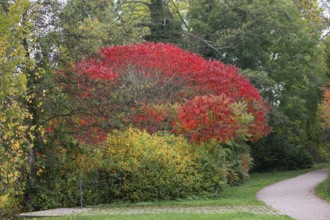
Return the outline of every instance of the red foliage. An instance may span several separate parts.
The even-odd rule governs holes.
[[[160,130],[165,130],[168,126],[167,120],[170,116],[171,117],[169,112],[166,106],[144,104],[137,110],[131,119],[131,121],[135,126],[140,127],[146,129],[149,133],[154,133]]]
[[[254,120],[251,124],[248,132],[251,136],[251,140],[255,140],[269,133],[270,129],[266,123],[266,116],[268,107],[260,96],[258,91],[250,84],[248,80],[239,74],[237,68],[233,66],[224,64],[218,61],[207,61],[200,56],[183,50],[173,45],[160,43],[157,44],[151,43],[133,45],[119,46],[104,48],[99,51],[100,57],[99,59],[84,60],[76,65],[76,71],[79,75],[89,77],[90,80],[102,80],[112,85],[115,84],[120,75],[131,68],[138,73],[142,73],[147,77],[154,77],[156,72],[167,78],[176,77],[184,80],[192,91],[188,100],[189,96],[184,96],[186,101],[182,100],[183,94],[178,93],[177,102],[182,107],[179,107],[177,118],[170,114],[165,114],[164,111],[154,111],[152,107],[148,106],[148,102],[143,106],[145,114],[137,114],[133,122],[139,123],[143,122],[148,129],[148,121],[152,122],[153,128],[148,130],[157,130],[157,124],[166,122],[172,126],[173,124],[175,130],[182,131],[194,141],[205,141],[211,139],[215,139],[222,142],[235,138],[235,130],[240,127],[233,117],[232,111],[229,105],[234,102],[243,101],[248,104],[248,112],[254,115]],[[89,83],[80,82],[87,92],[79,97],[88,99],[92,89]],[[159,124],[158,129],[163,128]],[[186,102],[181,105],[182,101]]]
[[[113,71],[111,66],[109,66],[106,62],[95,59],[90,59],[88,60],[84,60],[80,62],[75,65],[74,72],[77,73],[78,81],[78,85],[83,91],[84,89],[84,93],[80,94],[81,99],[82,98],[91,98],[92,94],[93,86],[90,81],[101,81],[105,82],[109,84],[113,84],[119,76],[118,73]]]
[[[76,64],[75,69],[76,73],[78,73],[78,75],[82,75],[86,74],[89,78],[93,80],[98,79],[103,80],[107,80],[111,81],[117,79],[119,75],[118,74],[118,73],[113,71],[111,66],[109,66],[107,62],[102,61],[98,60],[90,59],[88,60],[84,60]]]
[[[178,122],[177,126],[183,130],[183,132],[195,142],[208,141],[206,140],[214,139],[223,143],[234,138],[235,132],[238,127],[238,125],[235,119],[231,108],[229,104],[230,100],[224,96],[205,95],[207,96],[196,96],[193,100],[189,100],[179,109],[178,118]]]
[[[82,115],[78,116],[80,117],[74,118],[73,123],[75,124],[76,128],[75,127],[76,133],[75,137],[79,140],[83,142],[88,144],[101,143],[107,139],[107,132],[102,129],[98,126],[103,119],[104,121],[104,118],[100,117],[98,118],[90,116]]]
[[[324,97],[323,101],[320,106],[320,110],[322,121],[322,126],[326,128],[330,128],[330,88],[326,88],[324,93]]]

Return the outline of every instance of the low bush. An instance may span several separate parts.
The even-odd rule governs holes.
[[[151,135],[146,132],[130,128],[123,132],[119,131],[115,131],[110,134],[108,139],[104,144],[94,151],[94,156],[83,159],[85,166],[85,178],[84,197],[87,204],[107,203],[119,200],[134,201],[132,202],[142,201],[165,200],[183,198],[209,192],[215,193],[221,191],[226,184],[226,161],[212,155],[207,151],[190,145],[183,137],[166,134],[160,135]],[[224,149],[217,149],[218,156],[225,155]]]
[[[73,145],[65,149],[57,145],[51,152],[52,157],[45,159],[45,171],[38,176],[38,183],[32,188],[34,196],[32,202],[35,210],[47,209],[61,207],[72,207],[80,205],[80,175],[83,189],[83,205],[93,205],[124,201],[134,202],[164,200],[172,200],[193,197],[216,197],[228,185],[237,185],[247,178],[251,160],[247,146],[231,143],[224,145],[214,140],[197,144],[189,143],[186,138],[164,132],[155,134],[151,134],[134,128],[129,128],[121,132],[117,130],[111,132],[105,142],[96,147],[92,147],[88,145]],[[66,146],[71,145],[66,142]]]
[[[292,170],[310,168],[313,164],[313,159],[311,155],[308,151],[307,146],[303,146],[289,143],[283,136],[276,134],[272,134],[267,137],[262,139],[257,142],[252,144],[252,156],[254,160],[255,165],[254,170],[259,171],[282,170]]]
[[[19,211],[21,207],[19,207],[17,199],[13,197],[9,197],[8,195],[4,195],[0,196],[0,219],[15,219],[14,217]]]
[[[61,142],[56,139],[53,140],[49,138],[43,150],[42,154],[36,156],[36,160],[38,161],[38,167],[40,171],[36,177],[36,182],[30,187],[26,189],[31,196],[30,201],[32,210],[25,208],[25,211],[30,211],[64,207],[73,207],[79,205],[80,195],[79,189],[80,179],[80,162],[78,159],[84,152],[77,142],[70,138],[61,138]]]

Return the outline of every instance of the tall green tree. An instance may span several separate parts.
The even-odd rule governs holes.
[[[27,106],[21,103],[25,101],[27,93],[27,78],[21,67],[27,62],[24,49],[21,44],[20,39],[28,34],[25,26],[20,25],[24,12],[28,9],[29,1],[22,0],[14,3],[2,2],[0,9],[0,97],[0,151],[1,155],[0,162],[0,194],[21,194],[24,185],[21,181],[21,172],[27,160],[26,149],[24,146],[28,141],[28,137],[30,133],[30,129],[24,122],[27,118],[31,117],[28,110]]]
[[[59,15],[60,20],[59,24],[61,31],[62,40],[60,46],[62,61],[69,60],[75,60],[90,56],[102,47],[107,46],[121,44],[128,44],[142,41],[146,31],[143,27],[137,27],[137,20],[131,19],[116,6],[116,4],[120,4],[120,1],[98,1],[94,0],[90,1],[84,0],[68,0]]]
[[[148,8],[150,16],[150,20],[148,26],[150,30],[150,34],[145,37],[146,41],[161,42],[171,42],[176,43],[180,42],[181,26],[181,21],[175,18],[172,11],[170,10],[170,6],[171,2],[175,7],[175,3],[173,1],[163,0],[150,0],[150,2],[145,4]]]
[[[258,163],[259,159],[266,158],[274,166],[280,165],[285,167],[292,166],[287,164],[280,164],[279,160],[289,154],[293,157],[298,157],[300,153],[307,156],[305,150],[311,151],[317,147],[317,107],[321,97],[320,88],[324,82],[326,69],[323,57],[323,50],[321,45],[321,35],[323,27],[321,11],[313,0],[310,4],[299,4],[304,1],[297,1],[293,2],[288,0],[272,1],[257,0],[253,1],[242,0],[228,1],[220,1],[205,0],[201,1],[192,1],[188,17],[191,33],[205,41],[192,41],[190,48],[208,58],[219,59],[227,63],[231,63],[241,68],[262,92],[273,108],[273,113],[269,119],[273,128],[273,134],[255,146],[255,152],[259,152],[263,149],[264,155],[255,155],[257,158],[256,163],[261,166],[267,162],[263,160]],[[272,155],[282,149],[283,155]],[[300,160],[299,164],[303,165],[304,161]],[[263,146],[267,143],[269,148]],[[285,163],[286,159],[281,161]]]
[[[37,172],[41,169],[36,160],[36,156],[43,144],[43,126],[41,122],[43,107],[43,101],[47,90],[43,81],[45,70],[38,51],[40,45],[37,26],[37,21],[40,3],[36,2],[31,3],[30,1],[8,1],[2,4],[1,22],[2,26],[1,45],[1,105],[1,150],[4,155],[1,168],[1,180],[2,192],[18,198],[19,202],[24,202],[26,207],[30,207],[31,194],[30,189],[34,186]]]
[[[186,32],[184,31],[188,28],[184,18],[188,7],[188,1],[168,0],[148,0],[136,1],[122,0],[120,1],[116,1],[115,7],[117,12],[121,12],[121,16],[136,21],[134,28],[143,28],[145,31],[143,37],[144,40],[154,42],[170,42],[176,44],[183,43],[184,36]]]
[[[42,16],[46,11],[48,12],[56,1],[38,1],[32,2],[22,0],[18,1],[4,1],[1,5],[1,36],[0,40],[1,44],[1,57],[0,61],[1,69],[1,115],[0,150],[4,155],[1,159],[1,169],[0,188],[1,192],[8,195],[17,197],[19,202],[23,204],[27,209],[33,210],[32,200],[35,193],[37,175],[44,169],[40,159],[46,143],[44,134],[44,130],[55,109],[48,112],[44,111],[46,105],[49,109],[53,109],[48,105],[52,102],[51,91],[55,89],[51,73],[51,66],[56,63],[52,61],[55,49],[52,53],[54,47],[51,43],[51,36],[54,32],[47,22],[52,19]]]

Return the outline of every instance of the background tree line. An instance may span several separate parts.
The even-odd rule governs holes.
[[[73,72],[76,61],[97,56],[98,49],[107,46],[141,43],[148,41],[172,43],[192,52],[196,52],[206,59],[219,61],[237,66],[242,74],[248,78],[272,108],[268,121],[273,133],[256,142],[245,142],[250,146],[255,170],[288,169],[296,169],[311,166],[311,163],[329,159],[329,141],[326,111],[326,98],[322,105],[324,90],[329,84],[329,67],[330,51],[329,39],[325,31],[329,26],[329,21],[322,11],[328,7],[325,0],[322,9],[316,0],[303,1],[275,0],[192,0],[188,1],[172,0],[111,1],[107,0],[69,0],[65,2],[52,0],[31,1],[26,0],[8,1],[0,0],[0,7],[0,92],[0,152],[2,156],[0,160],[0,193],[13,199],[11,203],[21,205],[26,209],[46,208],[39,205],[44,202],[42,196],[52,197],[43,191],[47,187],[59,190],[63,179],[73,182],[78,181],[66,175],[77,166],[73,161],[83,149],[73,136],[78,132],[72,126],[72,117],[81,114],[80,100],[74,98],[73,90],[69,95],[65,89],[70,82],[58,77],[58,72]],[[56,205],[56,201],[46,201],[50,208]],[[51,132],[47,130],[55,124],[57,128]]]

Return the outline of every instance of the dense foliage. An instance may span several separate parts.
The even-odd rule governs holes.
[[[273,129],[273,134],[252,145],[253,153],[258,170],[285,168],[290,169],[311,165],[312,160],[307,161],[304,159],[313,156],[315,160],[320,161],[323,149],[320,144],[318,130],[319,118],[317,114],[317,106],[322,97],[321,87],[327,82],[326,67],[324,48],[320,47],[323,25],[325,21],[322,17],[322,9],[318,7],[317,1],[288,1],[284,0],[274,1],[248,1],[244,0],[212,1],[192,1],[188,16],[192,29],[192,33],[206,40],[213,46],[211,47],[204,42],[193,40],[189,47],[203,56],[215,59],[219,59],[226,63],[231,63],[242,69],[244,73],[258,89],[271,106],[273,110],[270,115],[270,125]],[[302,156],[293,167],[285,162],[298,156]],[[264,162],[268,160],[275,161],[271,165]]]
[[[329,128],[330,126],[330,89],[328,88],[327,88],[324,93],[324,99],[321,105],[320,109],[321,113],[321,117],[323,121],[322,124],[324,128]]]
[[[268,108],[255,88],[251,86],[247,79],[240,75],[235,67],[225,65],[216,61],[207,61],[198,55],[189,53],[171,45],[159,43],[157,44],[147,43],[138,45],[120,46],[100,49],[99,58],[94,58],[80,62],[75,67],[77,74],[77,86],[67,88],[69,94],[73,94],[73,90],[78,90],[76,99],[83,99],[81,103],[83,121],[79,123],[86,127],[90,124],[98,125],[97,121],[104,124],[117,114],[121,114],[120,124],[132,123],[151,132],[155,132],[164,128],[177,133],[182,133],[191,140],[195,142],[214,140],[225,143],[231,140],[240,140],[245,139],[256,140],[265,135],[270,131],[266,123],[266,116]],[[95,117],[89,122],[84,119],[86,111],[92,111]],[[112,125],[104,126],[107,132],[112,129]],[[100,126],[94,128],[103,130]],[[102,120],[96,119],[101,116]]]
[[[204,150],[194,149],[184,138],[171,135],[152,135],[131,128],[123,132],[115,131],[110,133],[106,142],[100,147],[96,151],[93,156],[87,155],[82,159],[87,173],[86,194],[85,196],[87,204],[106,203],[125,200],[130,201],[141,201],[164,200],[183,198],[208,192],[215,193],[222,190],[226,183],[226,171],[225,160],[220,161],[216,165],[212,162],[216,157],[211,156],[210,153]],[[217,149],[218,157],[226,157],[224,149]]]
[[[251,161],[248,149],[234,144],[222,145],[215,140],[201,145],[190,144],[184,137],[166,133],[152,134],[133,128],[128,128],[123,131],[115,130],[109,133],[105,141],[96,148],[88,145],[74,146],[67,147],[68,143],[63,143],[57,147],[57,152],[47,152],[52,154],[50,165],[57,162],[57,167],[47,167],[47,171],[38,176],[39,186],[33,189],[34,197],[31,204],[37,209],[47,209],[57,207],[71,207],[80,205],[79,183],[80,185],[80,177],[83,185],[83,204],[88,205],[125,201],[142,201],[165,200],[200,196],[207,197],[217,197],[218,193],[230,185],[235,185],[241,183],[248,177]],[[53,179],[43,182],[51,177],[58,173]]]
[[[75,152],[65,147],[68,143],[55,142],[55,148],[66,156],[47,151],[45,153],[52,156],[46,163],[47,170],[39,177],[38,181],[49,178],[59,168],[62,176],[47,184],[43,183],[31,191],[36,195],[32,205],[37,209],[55,207],[60,205],[71,206],[78,204],[78,196],[74,188],[78,183],[79,171],[84,170],[83,176],[85,201],[90,205],[121,200],[140,201],[181,198],[197,195],[211,195],[223,189],[226,184],[237,184],[245,180],[251,165],[251,159],[248,148],[242,141],[255,140],[267,134],[270,130],[266,123],[266,114],[269,109],[253,86],[232,66],[228,66],[216,61],[207,61],[195,54],[190,53],[172,45],[160,43],[146,43],[135,45],[110,47],[101,49],[98,56],[78,62],[72,70],[75,74],[62,70],[57,73],[63,89],[71,101],[68,106],[76,113],[64,125],[84,147],[77,157],[78,147]],[[46,130],[49,135],[54,135],[63,128],[63,121],[55,119]],[[171,132],[179,136],[153,135],[133,129],[125,130],[132,125],[153,133]],[[57,169],[52,168],[53,160],[58,161]],[[173,190],[179,184],[185,188]],[[179,167],[183,168],[182,173],[175,170]],[[168,161],[161,162],[166,159],[165,155],[169,156]],[[69,157],[74,163],[68,163]],[[179,149],[184,146],[184,153]],[[63,195],[70,195],[66,200]],[[143,169],[139,169],[140,165],[149,171]],[[118,131],[114,132],[116,128],[124,131]],[[71,173],[73,177],[64,174]],[[69,187],[63,187],[69,182]],[[162,159],[158,158],[162,153]]]
[[[255,170],[294,169],[311,166],[312,162],[326,160],[329,154],[328,95],[326,85],[329,80],[330,47],[328,33],[329,19],[324,17],[323,9],[329,9],[329,1],[322,1],[322,9],[317,0],[227,0],[219,1],[197,0],[144,0],[138,1],[120,0],[35,0],[0,1],[0,155],[0,219],[3,208],[33,210],[46,208],[76,206],[79,202],[79,179],[81,174],[84,184],[84,199],[87,204],[124,200],[141,201],[192,196],[194,189],[196,194],[211,196],[227,185],[238,184],[245,180],[252,165],[251,149]],[[169,182],[184,183],[181,194],[162,178],[163,167]],[[142,170],[134,170],[139,164],[151,174],[144,180]],[[125,139],[130,138],[135,142],[128,145]],[[109,153],[118,160],[112,162]],[[130,173],[130,178],[125,177],[124,172]],[[135,150],[123,152],[121,148]],[[164,187],[164,191],[153,193]],[[162,153],[169,157],[160,158]],[[124,163],[127,157],[131,163]],[[102,193],[108,196],[102,199]]]
[[[26,151],[26,144],[30,128],[24,124],[24,120],[30,116],[26,105],[21,101],[25,99],[27,94],[26,77],[25,73],[17,70],[17,66],[24,64],[27,60],[24,54],[24,49],[20,45],[20,37],[25,37],[24,27],[20,26],[20,22],[22,18],[22,14],[28,6],[28,1],[19,1],[18,4],[6,7],[0,7],[0,97],[0,186],[0,218],[3,218],[1,208],[12,208],[13,204],[17,203],[17,198],[22,197],[24,185],[20,181],[24,176],[23,168],[26,167],[27,158]]]
[[[323,101],[320,106],[321,124],[320,140],[320,144],[322,145],[324,150],[324,154],[329,158],[330,158],[330,154],[329,150],[330,148],[330,89],[328,88],[326,88],[324,93],[324,97]]]

